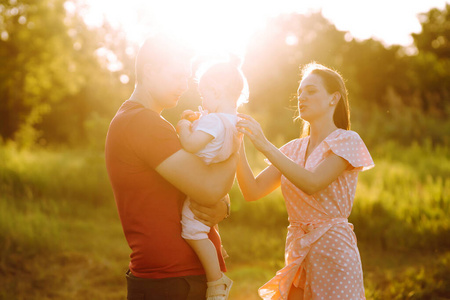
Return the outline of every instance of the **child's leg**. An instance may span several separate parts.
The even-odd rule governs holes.
[[[189,208],[189,200],[186,200],[183,207],[182,216],[182,236],[191,247],[197,255],[206,273],[208,287],[207,292],[207,299],[214,300],[222,299],[227,299],[229,291],[232,285],[232,280],[225,276],[221,271],[216,248],[208,236],[210,229],[209,227],[196,220],[192,212]]]
[[[200,260],[202,264],[205,271],[208,282],[217,280],[221,278],[222,274],[215,246],[214,245],[211,240],[207,239],[193,240],[186,239],[186,240],[196,253]]]

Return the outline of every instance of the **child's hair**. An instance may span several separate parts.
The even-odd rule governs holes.
[[[228,61],[219,62],[199,68],[196,74],[197,82],[199,83],[207,79],[210,84],[223,86],[226,93],[230,100],[236,100],[236,107],[248,102],[249,90],[247,81],[241,69],[241,59],[234,55],[230,55]]]

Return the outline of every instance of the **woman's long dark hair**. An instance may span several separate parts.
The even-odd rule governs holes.
[[[333,120],[336,126],[337,127],[342,129],[349,130],[351,126],[350,119],[350,114],[348,100],[348,93],[342,76],[336,71],[315,62],[313,62],[308,64],[303,67],[301,72],[302,80],[307,76],[311,74],[315,74],[321,77],[324,84],[325,88],[329,94],[339,92],[341,96],[336,106],[333,116]],[[310,132],[309,123],[303,120],[303,125],[302,136],[307,136]]]

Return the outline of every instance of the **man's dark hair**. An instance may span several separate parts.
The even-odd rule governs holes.
[[[149,64],[151,68],[158,69],[175,61],[190,60],[194,55],[194,51],[181,41],[174,38],[163,35],[156,35],[147,39],[140,48],[135,61],[136,83],[142,83],[144,72],[144,67]]]

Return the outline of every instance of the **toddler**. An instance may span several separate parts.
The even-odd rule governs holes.
[[[184,149],[189,152],[194,153],[201,158],[208,164],[215,163],[225,160],[234,152],[238,151],[240,145],[238,133],[235,127],[237,120],[237,107],[248,100],[248,88],[246,80],[240,69],[240,63],[238,58],[232,57],[229,61],[215,64],[208,68],[199,78],[198,87],[202,100],[202,107],[198,107],[201,112],[185,111],[177,125],[181,143]],[[221,272],[216,250],[213,244],[208,238],[210,228],[194,218],[193,214],[189,207],[190,201],[186,198],[182,214],[182,236],[194,250],[198,256],[206,272],[208,289],[206,295],[208,300],[226,300],[233,281]],[[198,119],[191,123],[196,117]]]

